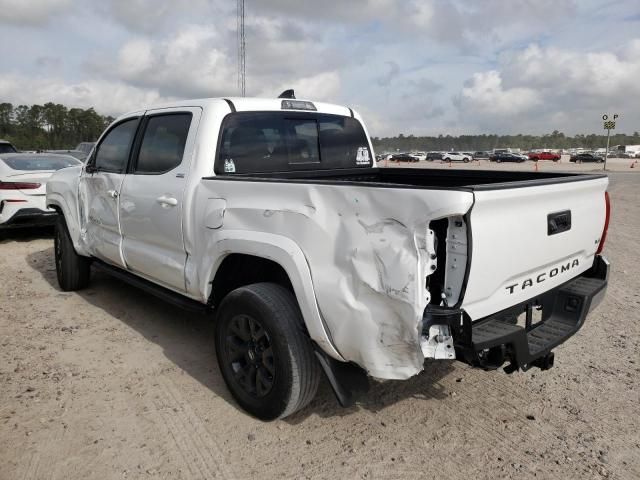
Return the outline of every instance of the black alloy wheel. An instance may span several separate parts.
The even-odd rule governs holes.
[[[230,322],[226,324],[224,333],[225,343],[224,357],[230,368],[238,385],[248,394],[255,398],[261,398],[268,394],[273,387],[276,373],[275,368],[274,355],[269,335],[259,321],[246,314],[241,314],[232,318]]]

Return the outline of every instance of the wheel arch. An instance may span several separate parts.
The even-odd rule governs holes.
[[[225,238],[218,240],[212,248],[221,253],[210,265],[206,266],[205,275],[206,285],[202,287],[206,299],[216,305],[233,288],[248,284],[241,280],[245,279],[253,283],[268,281],[286,285],[294,293],[310,336],[327,354],[339,361],[345,361],[333,344],[329,331],[323,319],[317,303],[309,264],[301,248],[289,238],[278,235],[257,232],[235,231],[225,231]],[[225,285],[225,280],[231,278],[229,273],[236,266],[241,266],[245,269],[255,267],[263,272],[242,272],[231,280],[231,285]],[[266,275],[261,278],[260,273]]]

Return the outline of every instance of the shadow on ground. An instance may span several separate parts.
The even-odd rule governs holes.
[[[43,226],[39,227],[32,227],[14,228],[0,229],[0,245],[11,242],[29,242],[38,239],[53,239],[54,233],[54,227],[50,226]]]
[[[162,347],[164,355],[178,367],[238,409],[226,386],[218,368],[214,349],[213,332],[213,316],[188,312],[117,280],[104,273],[93,270],[90,287],[76,293],[89,303],[134,329],[150,341]],[[437,382],[456,368],[449,362],[434,362],[425,364],[425,372],[406,381],[372,382],[371,390],[354,406],[346,409],[339,406],[327,381],[323,379],[316,397],[308,407],[288,418],[289,423],[296,424],[304,422],[306,418],[315,414],[324,417],[347,416],[361,409],[377,412],[392,404],[408,398],[437,399],[448,395]],[[60,291],[57,283],[53,257],[53,247],[27,255],[28,264],[44,278],[56,291]]]

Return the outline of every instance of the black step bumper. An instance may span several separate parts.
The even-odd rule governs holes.
[[[604,296],[607,287],[609,271],[609,263],[603,256],[596,256],[593,267],[588,271],[566,283],[537,297],[485,318],[473,322],[463,309],[451,309],[440,307],[428,306],[423,317],[423,333],[428,331],[430,325],[437,324],[449,325],[453,339],[457,359],[474,366],[489,369],[496,369],[509,362],[504,371],[510,373],[519,369],[527,370],[533,366],[548,370],[553,364],[553,349],[575,334],[583,325],[589,311],[597,306]],[[534,324],[533,315],[534,310],[542,311],[538,322]],[[515,324],[515,319],[524,314],[524,325]]]

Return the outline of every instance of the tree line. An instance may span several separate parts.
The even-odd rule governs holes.
[[[95,141],[109,123],[113,122],[113,117],[100,115],[94,109],[68,108],[61,104],[47,103],[43,105],[20,105],[16,106],[6,102],[0,102],[0,138],[11,141],[19,150],[63,149],[72,149],[79,143],[85,141]]]
[[[10,103],[0,103],[0,138],[10,140],[19,150],[70,149],[83,141],[95,141],[109,123],[113,122],[113,117],[100,115],[93,109],[69,108],[61,104],[47,103],[43,105],[22,105],[14,106]],[[582,134],[568,136],[554,129],[553,133],[541,135],[500,135],[492,134],[451,136],[447,135],[429,136],[399,135],[395,137],[373,137],[372,141],[376,152],[412,151],[446,151],[450,150],[477,151],[491,150],[495,148],[519,148],[525,150],[548,148],[561,149],[582,147],[589,149],[596,149],[606,146],[606,135]],[[640,145],[640,133],[636,131],[632,135],[617,133],[611,136],[611,145]]]
[[[579,148],[594,149],[606,147],[606,135],[588,134],[578,134],[574,136],[568,136],[556,130],[550,134],[538,135],[498,135],[492,134],[452,136],[448,135],[428,136],[405,136],[401,134],[396,137],[372,137],[374,149],[380,153],[384,152],[435,151],[448,151],[452,150],[471,151],[487,151],[496,148],[519,148],[523,150],[542,149],[558,149]],[[611,134],[610,145],[640,145],[640,133],[636,131],[631,135],[619,133]]]

